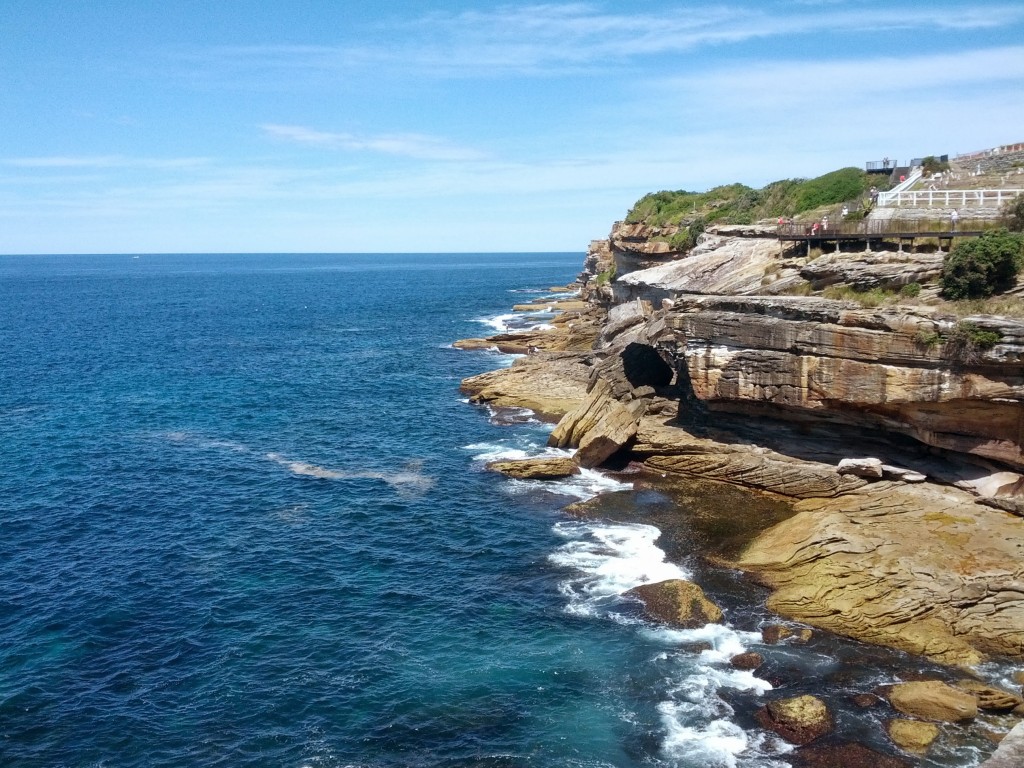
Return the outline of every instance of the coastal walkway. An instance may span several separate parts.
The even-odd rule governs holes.
[[[913,251],[916,239],[938,239],[940,249],[950,249],[955,238],[977,237],[998,226],[998,222],[987,220],[961,220],[954,229],[949,222],[941,223],[935,221],[894,220],[838,222],[825,228],[806,222],[785,222],[777,226],[777,236],[781,242],[805,242],[809,251],[813,244],[823,248],[828,243],[834,243],[837,252],[842,244],[862,245],[869,251],[873,242],[898,240],[901,253],[906,243]]]

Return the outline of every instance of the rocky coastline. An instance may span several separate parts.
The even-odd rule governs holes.
[[[531,305],[560,313],[546,329],[458,341],[461,349],[488,348],[523,356],[510,367],[472,377],[461,385],[472,401],[499,407],[525,407],[556,423],[549,445],[576,449],[572,459],[529,459],[492,468],[519,477],[562,477],[581,468],[627,469],[651,483],[693,480],[729,485],[789,507],[786,518],[759,531],[737,551],[704,555],[769,589],[766,608],[788,622],[919,656],[961,674],[965,682],[948,694],[968,709],[955,716],[904,710],[884,691],[895,711],[888,737],[910,763],[927,752],[935,723],[972,719],[980,709],[1001,714],[1002,733],[1024,716],[1020,687],[993,686],[976,671],[988,661],[1024,670],[1024,321],[997,315],[951,316],[927,288],[942,262],[932,253],[881,252],[812,258],[786,251],[766,227],[713,227],[686,259],[662,252],[641,227],[619,223],[607,240],[592,242],[572,300]],[[815,285],[902,285],[924,282],[922,299],[866,308],[854,301],[823,298]],[[795,727],[793,719],[820,712],[817,702],[773,703],[758,722],[804,745],[824,724]],[[659,605],[658,620],[677,615],[672,594],[685,594],[703,621],[715,611],[674,584],[668,596],[636,595],[646,604]],[[956,326],[964,321],[999,334],[998,344],[965,350],[954,343]],[[843,763],[815,762],[813,745],[798,750],[807,765],[887,764],[877,756],[845,757]]]

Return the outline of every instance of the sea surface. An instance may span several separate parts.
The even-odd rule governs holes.
[[[677,536],[672,553],[655,519],[674,501],[597,471],[557,484],[510,481],[483,469],[488,459],[542,454],[550,427],[523,410],[496,411],[470,404],[458,390],[461,378],[513,362],[505,355],[452,349],[453,340],[545,324],[551,314],[507,311],[575,278],[582,253],[549,254],[4,256],[0,266],[0,764],[21,766],[556,767],[782,768],[791,749],[743,715],[774,688],[772,681],[729,667],[728,658],[746,649],[761,650],[757,599],[738,587],[727,625],[682,632],[651,626],[623,592],[642,583],[691,574],[698,565]],[[869,656],[885,677],[897,659],[839,643],[778,651],[799,675],[824,677]],[[987,748],[968,738],[921,765],[974,765]],[[563,507],[599,495],[619,503],[605,515],[571,516]],[[711,575],[730,587],[730,574]]]

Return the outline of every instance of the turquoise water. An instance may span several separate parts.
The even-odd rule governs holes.
[[[724,626],[677,633],[647,625],[621,593],[638,583],[687,574],[686,566],[666,563],[657,528],[638,522],[572,520],[560,510],[567,502],[629,487],[593,472],[556,486],[505,480],[483,470],[487,458],[543,453],[548,426],[517,410],[498,414],[465,402],[457,389],[462,378],[512,361],[497,354],[452,350],[452,340],[545,322],[546,314],[505,316],[506,308],[574,278],[582,254],[252,255],[0,257],[0,419],[3,453],[0,492],[0,763],[23,766],[664,766],[783,766],[788,748],[735,716],[736,696],[755,701],[772,686],[724,663],[758,636]],[[684,647],[700,640],[711,648],[696,654]]]

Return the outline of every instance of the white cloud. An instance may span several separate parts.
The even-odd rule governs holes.
[[[949,7],[940,12],[928,5],[856,7],[823,4],[809,11],[807,7],[728,5],[692,7],[632,13],[605,13],[592,4],[575,3],[501,7],[491,11],[437,12],[416,19],[395,22],[375,30],[370,41],[334,46],[317,45],[221,47],[198,55],[213,70],[256,73],[265,78],[271,71],[290,78],[338,77],[370,68],[382,73],[386,68],[419,75],[477,77],[511,74],[545,74],[599,68],[664,54],[681,54],[709,46],[805,34],[868,32],[876,37],[902,31],[999,29],[1024,20],[1024,7],[1008,4],[980,7],[975,3]]]
[[[457,161],[474,160],[484,158],[482,153],[472,149],[455,146],[439,138],[416,133],[386,134],[364,137],[342,132],[326,132],[301,126],[289,125],[266,124],[261,127],[265,133],[275,138],[306,145],[338,150],[379,152],[385,154],[426,160]]]
[[[177,158],[142,158],[117,155],[101,155],[99,156],[49,156],[6,158],[0,159],[0,164],[20,168],[48,169],[87,168],[101,169],[106,168],[170,169],[191,168],[203,165],[209,162],[208,158],[195,157]]]

